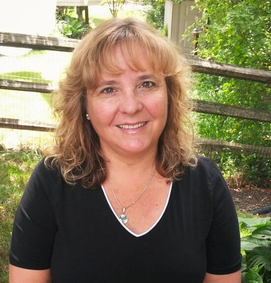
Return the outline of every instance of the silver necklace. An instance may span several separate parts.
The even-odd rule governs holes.
[[[109,179],[109,182],[108,180],[110,188],[115,199],[118,204],[121,208],[122,209],[122,213],[119,216],[119,218],[124,225],[128,222],[128,217],[126,213],[126,210],[138,202],[139,200],[143,195],[147,189],[151,182],[153,178],[155,171],[155,169],[154,169],[146,185],[143,189],[140,195],[129,205],[125,207],[122,205],[115,193],[112,185]]]

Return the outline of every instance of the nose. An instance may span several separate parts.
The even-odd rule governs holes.
[[[143,105],[141,99],[137,93],[135,92],[137,91],[128,90],[130,91],[126,91],[122,96],[119,108],[120,111],[124,113],[129,114],[131,115],[140,111],[143,109]]]

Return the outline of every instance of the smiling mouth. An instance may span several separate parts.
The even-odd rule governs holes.
[[[146,122],[141,122],[143,123],[139,123],[134,125],[119,125],[117,126],[121,129],[137,129],[142,127],[148,123]]]

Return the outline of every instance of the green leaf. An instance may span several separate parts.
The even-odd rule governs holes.
[[[256,272],[254,270],[250,269],[245,275],[245,283],[263,283],[261,276]]]
[[[255,230],[252,232],[252,236],[255,238],[266,240],[271,240],[271,223],[266,223],[265,225],[261,226],[260,226]]]
[[[241,239],[241,249],[247,251],[245,252],[250,251],[258,247],[262,247],[269,248],[270,244],[270,241],[268,240],[262,239],[258,239],[251,236],[248,236]]]
[[[271,219],[270,217],[260,218],[255,218],[257,217],[250,218],[238,217],[239,223],[240,223],[245,226],[243,227],[250,228],[255,228],[263,226],[267,225],[266,224],[271,226]]]
[[[254,249],[248,253],[246,258],[247,266],[250,268],[258,268],[262,267],[267,270],[270,271],[271,271],[271,244],[268,250],[266,247],[258,247]]]

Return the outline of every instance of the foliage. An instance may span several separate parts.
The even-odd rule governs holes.
[[[243,218],[239,217],[239,221],[241,230],[247,230],[251,233],[241,239],[241,244],[243,252],[242,271],[242,283],[271,283],[271,218]]]
[[[81,39],[84,34],[88,31],[89,27],[85,22],[78,20],[75,16],[74,7],[65,7],[63,8],[59,7],[57,11],[56,17],[57,21],[56,27],[58,31],[62,34],[62,36],[75,39]]]
[[[172,2],[179,4],[183,2],[183,1],[187,1],[185,0],[173,0]]]
[[[27,150],[15,151],[7,151],[0,147],[0,177],[1,181],[0,186],[0,257],[0,282],[8,282],[8,252],[13,220],[15,211],[31,172],[37,162],[41,159],[42,155],[40,152],[35,152]]]
[[[244,67],[255,68],[269,70],[271,69],[271,1],[242,0],[195,0],[195,4],[198,9],[202,11],[203,15],[191,28],[197,28],[201,30],[198,43],[197,55],[202,58],[217,62],[221,62]],[[271,111],[271,91],[270,86],[255,82],[238,80],[234,79],[200,74],[194,74],[195,83],[194,94],[195,98],[215,102],[249,108],[262,110]],[[198,116],[200,122],[198,126],[198,133],[201,137],[269,147],[271,146],[271,127],[270,123],[255,122],[248,120],[241,120],[228,117],[200,114]],[[256,161],[256,167],[261,167],[260,163],[255,156],[247,157],[247,162],[244,163],[247,172],[253,173]],[[270,160],[266,164],[267,167],[261,169],[269,174],[262,177],[265,179],[270,179]],[[235,167],[238,168],[238,160],[236,159]],[[247,176],[251,179],[254,176]],[[248,168],[253,165],[254,168]]]
[[[165,2],[162,0],[146,0],[142,2],[146,5],[151,5],[151,8],[147,10],[146,21],[157,29],[163,31],[164,27],[164,20]]]
[[[8,283],[8,251],[13,220],[15,211],[24,189],[31,173],[36,164],[43,156],[42,152],[25,149],[18,151],[7,151],[0,147],[0,176],[1,180],[0,187],[0,248],[0,282],[4,283]],[[242,272],[244,279],[243,283],[270,283],[270,277],[271,229],[271,218],[245,218],[247,215],[239,215],[240,230],[243,236],[242,241],[243,259]],[[256,281],[251,281],[253,277]]]
[[[271,188],[271,159],[269,158],[256,156],[255,154],[250,155],[246,155],[242,153],[236,153],[229,151],[225,150],[220,152],[213,149],[210,150],[206,149],[201,149],[199,153],[213,160],[218,166],[227,182],[230,187],[241,187],[247,185],[254,185],[254,187],[256,183],[258,187],[265,188]]]
[[[126,2],[126,0],[103,0],[101,3],[101,5],[103,5],[107,4],[109,8],[110,12],[113,17],[117,17],[119,12],[122,8],[123,6]]]
[[[244,1],[240,0],[195,0],[197,7],[204,13],[202,18],[199,23],[204,30],[200,37],[200,44],[202,47],[199,51],[200,56],[206,58],[210,57],[217,61],[225,60],[230,64],[254,68],[268,69],[271,68],[271,24],[270,20],[271,16],[271,4],[270,0],[264,1],[248,0]]]

